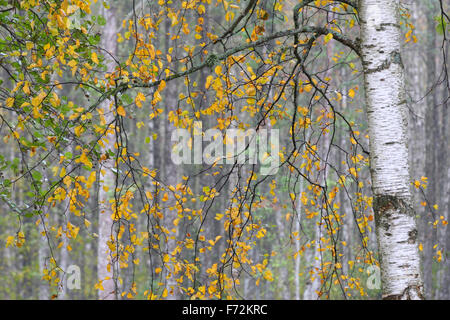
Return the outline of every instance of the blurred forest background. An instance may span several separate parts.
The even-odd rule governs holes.
[[[146,197],[158,208],[151,214],[142,214],[139,199],[143,189],[154,193],[155,181],[139,179],[134,186],[130,175],[120,183],[130,217],[122,226],[121,253],[114,270],[119,299],[171,298],[184,299],[194,296],[205,298],[229,297],[251,299],[379,299],[381,294],[377,282],[372,256],[376,258],[377,246],[371,199],[370,175],[363,149],[368,149],[362,67],[357,55],[335,41],[313,47],[306,64],[309,73],[326,80],[328,92],[345,118],[336,118],[334,131],[323,135],[320,122],[330,112],[323,98],[314,100],[314,90],[307,79],[296,104],[305,108],[305,140],[310,141],[318,158],[305,156],[297,168],[313,181],[324,181],[331,193],[340,180],[343,191],[331,195],[334,207],[339,212],[341,220],[333,241],[340,254],[338,265],[331,259],[330,238],[318,203],[315,186],[285,166],[274,175],[265,177],[258,186],[258,201],[251,211],[253,235],[244,234],[233,248],[242,261],[226,261],[223,256],[233,235],[226,223],[245,194],[252,167],[248,165],[222,165],[219,175],[208,165],[174,165],[171,159],[171,134],[186,109],[202,122],[204,130],[223,124],[221,130],[238,122],[230,115],[249,123],[257,123],[251,103],[245,98],[231,97],[233,109],[214,114],[223,99],[210,89],[216,84],[208,76],[219,76],[218,70],[206,68],[166,83],[156,107],[150,105],[157,88],[126,91],[121,97],[125,110],[120,125],[127,138],[126,149],[138,154],[141,171],[168,185],[176,186],[187,181],[192,194],[185,195],[188,204],[181,211],[177,209],[170,188]],[[98,299],[102,286],[100,268],[106,268],[107,260],[104,252],[111,228],[101,217],[114,190],[105,186],[109,175],[110,183],[117,175],[111,165],[79,167],[72,159],[95,136],[74,135],[59,150],[40,163],[33,180],[41,181],[40,190],[48,190],[51,182],[69,172],[72,177],[83,176],[88,194],[81,191],[77,196],[84,206],[76,206],[66,194],[56,202],[57,194],[44,195],[40,215],[22,211],[37,196],[30,189],[30,181],[22,178],[24,156],[31,167],[44,151],[27,155],[7,138],[2,139],[2,188],[0,204],[0,299]],[[407,99],[409,114],[411,185],[419,230],[419,242],[426,296],[431,299],[450,299],[450,231],[446,224],[449,219],[449,154],[448,79],[445,66],[448,62],[449,41],[442,38],[447,25],[440,23],[441,3],[435,0],[404,1],[402,5],[402,28],[405,35],[402,54],[406,72]],[[180,70],[192,62],[182,60],[190,46],[198,46],[211,34],[221,35],[234,20],[224,10],[225,4],[245,8],[246,1],[201,1],[181,19],[178,1],[108,1],[109,10],[100,0],[90,6],[93,23],[88,31],[92,48],[103,48],[108,51],[98,50],[98,59],[105,62],[103,71],[114,68],[115,60],[125,63],[131,52],[137,52],[130,27],[132,21],[144,31],[144,23],[138,20],[149,16],[159,26],[143,32],[145,38],[149,38],[164,63],[175,62]],[[257,25],[265,27],[250,35],[243,30],[225,46],[232,49],[236,40],[285,30],[297,1],[285,0],[279,8],[274,4],[280,1],[260,1]],[[328,4],[327,14],[314,14],[314,8],[309,8],[308,23],[320,24],[332,20],[351,37],[358,37],[357,17],[333,9],[333,4]],[[285,152],[290,142],[291,119],[282,113],[292,108],[292,94],[286,94],[280,101],[279,117],[263,126],[280,129],[280,151]],[[56,91],[64,104],[83,109],[95,102],[97,93],[65,85]],[[266,72],[271,66],[262,62],[277,48],[282,53],[284,44],[271,39],[266,45],[255,48],[252,54],[259,57],[249,63],[256,75]],[[2,103],[16,86],[11,79],[12,66],[1,63]],[[70,265],[79,267],[81,278],[80,289],[68,289],[65,283]],[[253,92],[242,84],[242,89],[256,101],[268,96],[274,98],[276,88]],[[1,109],[0,136],[5,137],[10,133],[5,121],[15,122],[12,115]],[[55,76],[60,83],[83,79],[80,69]],[[320,170],[307,174],[325,158],[337,173],[328,177]],[[1,36],[3,45],[12,40],[2,12]],[[171,19],[158,14],[167,6],[180,16]],[[359,152],[348,128],[349,123],[358,141]],[[64,173],[56,166],[64,154]],[[178,257],[171,270],[169,254]],[[349,163],[353,163],[358,173],[348,172]],[[114,158],[115,154],[106,152],[106,162]],[[225,284],[217,286],[223,281],[216,274],[224,274]],[[112,243],[108,243],[109,249],[120,250]],[[207,59],[202,53],[192,59]],[[335,272],[324,272],[332,264]],[[246,268],[243,257],[252,261]],[[221,289],[225,290],[224,296],[216,296]],[[102,180],[101,170],[108,171]],[[43,131],[40,139],[48,139]]]

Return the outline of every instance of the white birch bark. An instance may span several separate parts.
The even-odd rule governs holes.
[[[115,287],[113,276],[113,267],[110,256],[110,250],[107,243],[111,238],[113,223],[111,216],[112,212],[110,201],[111,197],[104,188],[106,185],[111,193],[114,189],[114,172],[110,169],[114,168],[114,156],[110,158],[102,162],[102,170],[104,170],[104,175],[100,175],[99,202],[99,225],[98,252],[97,271],[98,279],[102,281],[103,290],[99,290],[98,294],[100,300],[110,300],[116,298]],[[117,50],[116,34],[117,24],[114,8],[110,8],[109,10],[103,9],[103,15],[107,21],[101,41],[101,47],[108,51],[110,54],[115,55]],[[114,118],[112,110],[110,106],[112,102],[111,100],[106,100],[100,106],[104,112],[106,123],[108,124],[112,122]],[[114,150],[115,138],[114,133],[110,133],[105,136],[108,141],[101,153],[106,153],[108,149]],[[105,55],[108,60],[107,65],[107,72],[111,72],[115,69],[115,64],[106,52]]]
[[[361,45],[365,79],[365,86],[370,142],[370,165],[376,222],[382,285],[382,299],[423,299],[423,285],[420,270],[420,259],[417,244],[417,228],[411,199],[407,136],[407,118],[404,81],[404,69],[400,54],[401,32],[399,22],[399,0],[360,0],[361,33]]]

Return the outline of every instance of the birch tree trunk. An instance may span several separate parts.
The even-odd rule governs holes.
[[[420,259],[417,244],[417,228],[411,196],[408,158],[407,127],[407,118],[404,81],[404,70],[400,53],[401,32],[399,22],[399,0],[360,0],[361,42],[370,143],[370,164],[379,253],[383,299],[424,299],[422,278],[420,272]]]
[[[103,290],[99,290],[99,299],[104,300],[112,300],[116,297],[112,262],[110,258],[110,250],[107,243],[111,238],[113,223],[111,216],[112,212],[108,191],[112,192],[115,186],[114,179],[114,174],[112,170],[114,166],[114,156],[102,162],[102,168],[104,175],[100,174],[99,205],[99,223],[98,256],[97,267],[98,279],[102,281]],[[117,24],[115,11],[112,7],[108,10],[102,9],[107,23],[102,34],[101,47],[106,49],[111,55],[116,55],[117,47],[116,36]],[[104,112],[106,124],[111,123],[114,119],[111,105],[112,101],[107,99],[101,106]],[[114,146],[116,139],[113,131],[104,136],[108,141],[102,151],[104,154],[109,150],[114,150]],[[114,61],[109,57],[108,53],[104,53],[107,60],[107,72],[112,72],[115,67]]]

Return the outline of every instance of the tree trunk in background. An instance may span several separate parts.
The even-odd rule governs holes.
[[[167,186],[171,185],[175,187],[178,181],[180,169],[171,160],[170,155],[172,150],[171,135],[176,128],[172,124],[167,121],[165,121],[163,129],[165,131],[164,138],[165,142],[164,144],[165,148],[163,156],[165,162],[163,165],[164,171],[164,177],[163,181],[167,184]],[[176,240],[178,232],[177,227],[173,225],[173,219],[177,216],[177,212],[170,209],[167,203],[161,203],[163,207],[163,216],[164,214],[163,225],[170,231],[167,235],[166,251],[169,255],[173,252],[177,245]],[[165,90],[165,98],[166,108],[169,110],[176,110],[177,98],[175,83],[171,83]],[[169,291],[168,300],[178,299],[180,294],[176,280],[177,275],[171,272],[170,276],[167,280],[167,290]],[[166,187],[170,199],[174,199],[170,191]],[[170,264],[171,271],[173,271],[175,264]]]
[[[284,257],[279,267],[279,279],[278,284],[281,291],[281,295],[280,297],[284,300],[290,300],[289,277],[289,272],[288,268],[289,266],[288,251],[286,250],[288,245],[287,241],[289,238],[286,231],[285,222],[282,216],[281,206],[277,205],[273,205],[273,213],[275,214],[275,218],[278,230],[278,241],[280,248],[280,253],[284,255]]]
[[[442,110],[442,122],[441,124],[442,132],[440,136],[440,162],[442,170],[440,173],[441,183],[441,194],[440,199],[442,204],[439,210],[447,222],[450,220],[450,162],[448,156],[449,156],[450,126],[450,118],[448,118],[448,102],[450,98],[450,93],[448,89],[450,86],[450,79],[447,79],[447,82],[443,84],[443,88],[441,101],[445,103],[441,106]],[[440,270],[439,271],[440,275],[438,279],[438,285],[439,295],[436,296],[437,299],[443,299],[450,300],[450,228],[448,224],[447,227],[439,226],[439,243],[443,248],[443,262]],[[450,49],[450,45],[447,40],[446,47],[446,53],[448,53]]]
[[[349,199],[350,194],[350,190],[346,191],[343,186],[339,192],[340,214],[344,214],[342,229],[342,241],[346,243],[341,245],[342,255],[342,268],[345,275],[349,275],[349,266],[348,262],[351,257],[351,252],[353,235],[354,221],[353,211],[350,203],[351,199]],[[346,146],[348,139],[348,135],[346,135],[345,124],[342,122],[336,133],[339,145],[342,147]],[[336,158],[338,162],[338,167],[341,172],[346,172],[347,154],[340,150],[337,153]],[[348,99],[346,94],[342,94],[342,110],[346,111],[348,106]],[[345,68],[342,68],[340,80],[344,82],[350,76]],[[341,90],[341,92],[348,92],[348,88],[344,85]]]
[[[450,300],[450,228],[448,224],[445,231],[445,251],[444,255],[445,259],[444,262],[443,271],[442,269],[443,274],[440,281],[440,294],[439,299]],[[450,191],[449,184],[450,186],[449,180],[447,180],[446,187],[446,191],[447,193],[445,199],[446,208],[444,206],[445,212],[446,221],[450,221],[450,210],[449,197]],[[447,172],[446,177],[450,180],[450,166],[447,166]],[[448,139],[450,139],[449,134],[447,134]]]
[[[304,300],[315,300],[319,298],[318,292],[320,291],[322,283],[322,253],[321,249],[322,227],[322,217],[320,213],[315,219],[312,219],[314,232],[313,239],[316,241],[310,250],[307,260],[307,268],[310,267],[310,272],[308,276],[303,297]],[[327,177],[328,179],[328,159],[330,152],[331,131],[330,133],[325,131],[320,133],[321,134],[319,148],[320,165],[321,167],[320,178],[318,178],[322,185],[328,186]]]
[[[360,5],[362,57],[364,69],[364,75],[370,144],[370,166],[373,194],[382,282],[382,299],[423,299],[423,283],[421,278],[419,253],[417,243],[417,228],[410,190],[410,180],[408,158],[407,131],[407,119],[404,80],[404,70],[400,53],[401,32],[399,22],[399,0],[361,0]]]
[[[409,154],[412,179],[419,179],[426,174],[426,158],[428,158],[428,153],[423,151],[426,141],[426,131],[425,120],[429,107],[426,95],[428,79],[427,78],[426,61],[419,51],[421,46],[428,48],[427,37],[425,33],[427,28],[426,23],[426,18],[423,14],[424,6],[419,2],[413,2],[410,7],[411,17],[411,21],[416,28],[415,33],[418,38],[418,44],[410,44],[406,46],[404,54],[405,68],[407,76],[406,86],[408,94],[409,111]],[[430,247],[431,241],[428,240],[431,233],[429,229],[429,220],[421,203],[423,200],[419,190],[415,190],[413,203],[418,222],[419,242],[423,244],[425,248]],[[430,293],[427,289],[431,283],[431,265],[426,263],[428,257],[432,251],[424,250],[421,255],[424,262],[423,267],[425,294],[428,298]]]
[[[320,274],[321,266],[321,259],[320,244],[321,232],[319,223],[320,221],[320,216],[316,219],[312,219],[313,225],[315,243],[309,248],[309,252],[307,257],[307,261],[306,270],[308,271],[307,276],[307,281],[304,292],[303,296],[303,300],[315,300],[319,298],[317,293],[320,289],[321,283],[321,272]]]
[[[299,190],[297,204],[296,213],[296,217],[295,215],[294,220],[295,230],[294,228],[295,236],[294,240],[295,242],[295,250],[296,254],[294,265],[294,271],[295,293],[295,300],[301,300],[300,291],[300,279],[301,257],[300,252],[301,248],[300,235],[301,231],[302,211],[302,206],[301,197],[303,190],[303,179],[299,183]]]
[[[39,266],[40,278],[43,274],[43,270],[47,268],[47,261],[49,260],[50,254],[49,250],[48,245],[47,237],[40,234],[44,231],[44,227],[45,221],[41,220],[39,227],[39,249],[38,253],[39,261]],[[38,295],[39,300],[48,300],[50,297],[50,290],[48,282],[41,279],[39,283],[39,297]]]
[[[63,272],[61,277],[62,283],[61,282],[58,294],[58,299],[62,300],[66,299],[67,291],[67,280],[68,274],[66,273],[69,265],[69,251],[67,247],[70,241],[66,234],[62,235],[61,239],[64,243],[60,250],[60,258],[59,265]],[[59,225],[63,226],[67,226],[70,221],[69,201],[66,199],[63,203],[62,211],[63,211],[62,215],[59,217],[60,221]]]
[[[440,230],[439,241],[440,245],[443,246],[443,265],[441,266],[438,287],[439,295],[434,298],[441,299],[450,300],[450,228],[448,224],[446,227],[439,226]],[[448,157],[448,141],[450,141],[450,136],[449,131],[450,122],[447,116],[447,103],[443,107],[445,111],[443,119],[444,121],[445,134],[441,138],[447,140],[441,144],[445,150],[445,154],[443,158],[443,172],[441,173],[443,181],[442,190],[443,188],[443,195],[441,199],[442,203],[441,211],[447,223],[450,219],[450,167]],[[449,98],[447,93],[446,99]]]
[[[101,183],[99,191],[99,219],[98,260],[97,265],[98,279],[103,281],[102,283],[104,290],[99,290],[99,299],[116,299],[115,284],[113,278],[113,266],[110,255],[110,250],[106,242],[110,240],[113,226],[111,205],[109,201],[111,198],[110,194],[115,189],[115,177],[112,170],[114,167],[114,157],[111,157],[102,163],[102,170],[104,170],[104,176],[100,175]],[[115,10],[112,6],[109,10],[102,9],[105,18],[107,22],[102,35],[101,46],[114,56],[117,52],[116,31],[117,27],[116,14]],[[111,123],[114,119],[112,104],[112,100],[107,100],[100,105],[104,112],[105,119],[107,124]],[[106,153],[108,149],[114,151],[115,137],[114,132],[104,136],[108,141],[101,153]],[[114,62],[106,52],[104,55],[107,62],[107,72],[112,72],[116,66]]]
[[[436,203],[437,199],[438,184],[437,163],[436,155],[438,139],[437,132],[439,124],[438,119],[437,93],[438,87],[435,87],[427,96],[425,100],[428,105],[427,111],[425,115],[426,128],[425,133],[425,175],[429,180],[428,186],[426,192],[428,205],[424,213],[424,227],[425,231],[424,248],[424,260],[423,265],[425,294],[428,299],[432,299],[433,271],[433,256],[435,251],[433,247],[436,242],[436,229],[433,227],[434,217],[430,208]],[[434,86],[438,77],[437,72],[438,66],[435,55],[430,53],[436,51],[436,36],[434,32],[427,36],[428,42],[427,47],[430,52],[427,55],[426,62],[428,73],[428,88]],[[435,22],[430,16],[427,19],[429,29],[434,27]],[[430,15],[434,10],[429,10]]]
[[[171,159],[172,145],[171,138],[172,132],[176,129],[175,125],[164,119],[164,141],[164,154],[162,155],[164,163],[161,170],[164,176],[163,182],[167,184],[175,187],[180,180],[181,167],[174,164]],[[167,237],[166,250],[169,255],[173,252],[177,245],[177,239],[178,231],[177,227],[173,225],[173,220],[177,215],[177,211],[169,209],[167,203],[163,203],[162,202],[164,219],[163,224],[170,231]],[[176,113],[179,93],[177,90],[177,81],[168,84],[164,92],[164,101],[167,112],[172,111]],[[173,273],[172,272],[167,280],[167,289],[169,293],[167,297],[168,300],[173,300],[180,299],[180,290],[177,283],[176,278],[180,276]],[[176,47],[171,38],[172,34],[166,37],[165,45],[167,49],[171,47]],[[165,27],[166,33],[171,33],[172,31],[170,23],[166,20]],[[175,270],[175,264],[170,264],[171,271]],[[169,199],[174,199],[170,191],[166,190],[169,194]],[[176,50],[174,50],[174,54],[176,55]]]
[[[447,222],[449,219],[449,178],[448,174],[449,166],[448,156],[449,152],[449,128],[450,122],[448,118],[448,102],[450,93],[448,89],[450,85],[448,77],[435,89],[436,93],[438,120],[438,127],[436,131],[435,145],[436,151],[436,159],[435,163],[436,169],[436,185],[435,190],[436,204],[440,205],[437,211],[436,220],[440,221],[436,231],[437,243],[442,253],[442,261],[438,265],[437,272],[436,285],[434,289],[434,299],[442,299],[442,292],[448,292],[449,282],[443,282],[446,273],[450,273],[450,269],[446,269],[449,265],[449,248],[448,243],[450,243],[449,236],[450,237],[448,224],[445,228],[442,224],[441,215]],[[436,55],[436,64],[437,68],[442,69],[443,62],[441,50],[442,43],[442,39],[438,39],[436,45],[440,53]],[[450,49],[449,41],[446,41],[445,46],[447,56]],[[450,275],[447,275],[447,279],[450,280]],[[443,76],[441,73],[441,80]],[[446,293],[448,299],[450,298]]]
[[[58,299],[62,300],[72,298],[68,296],[67,286],[67,282],[68,276],[70,276],[67,272],[69,266],[71,262],[71,259],[68,246],[69,246],[70,238],[64,233],[60,240],[64,242],[63,246],[60,249],[60,258],[59,265],[62,270],[60,289],[58,295]],[[67,196],[65,200],[60,204],[60,211],[61,213],[58,217],[60,226],[66,229],[71,220],[70,203],[70,196]],[[68,151],[69,149],[72,154],[75,154],[75,149],[72,147],[68,147]],[[66,171],[70,172],[72,170],[72,166],[68,166]]]

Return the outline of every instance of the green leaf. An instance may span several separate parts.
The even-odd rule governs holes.
[[[443,35],[444,34],[444,30],[447,28],[447,24],[446,19],[441,16],[437,16],[439,17],[435,17],[435,21],[437,21],[436,30],[439,35]]]
[[[102,26],[106,25],[106,20],[103,16],[99,15],[97,18],[97,21],[100,26]]]
[[[42,174],[38,171],[33,171],[32,174],[33,179],[39,181],[41,181],[42,177]]]
[[[127,94],[122,94],[121,99],[122,97],[123,102],[127,104],[131,104],[133,103],[133,99]]]

